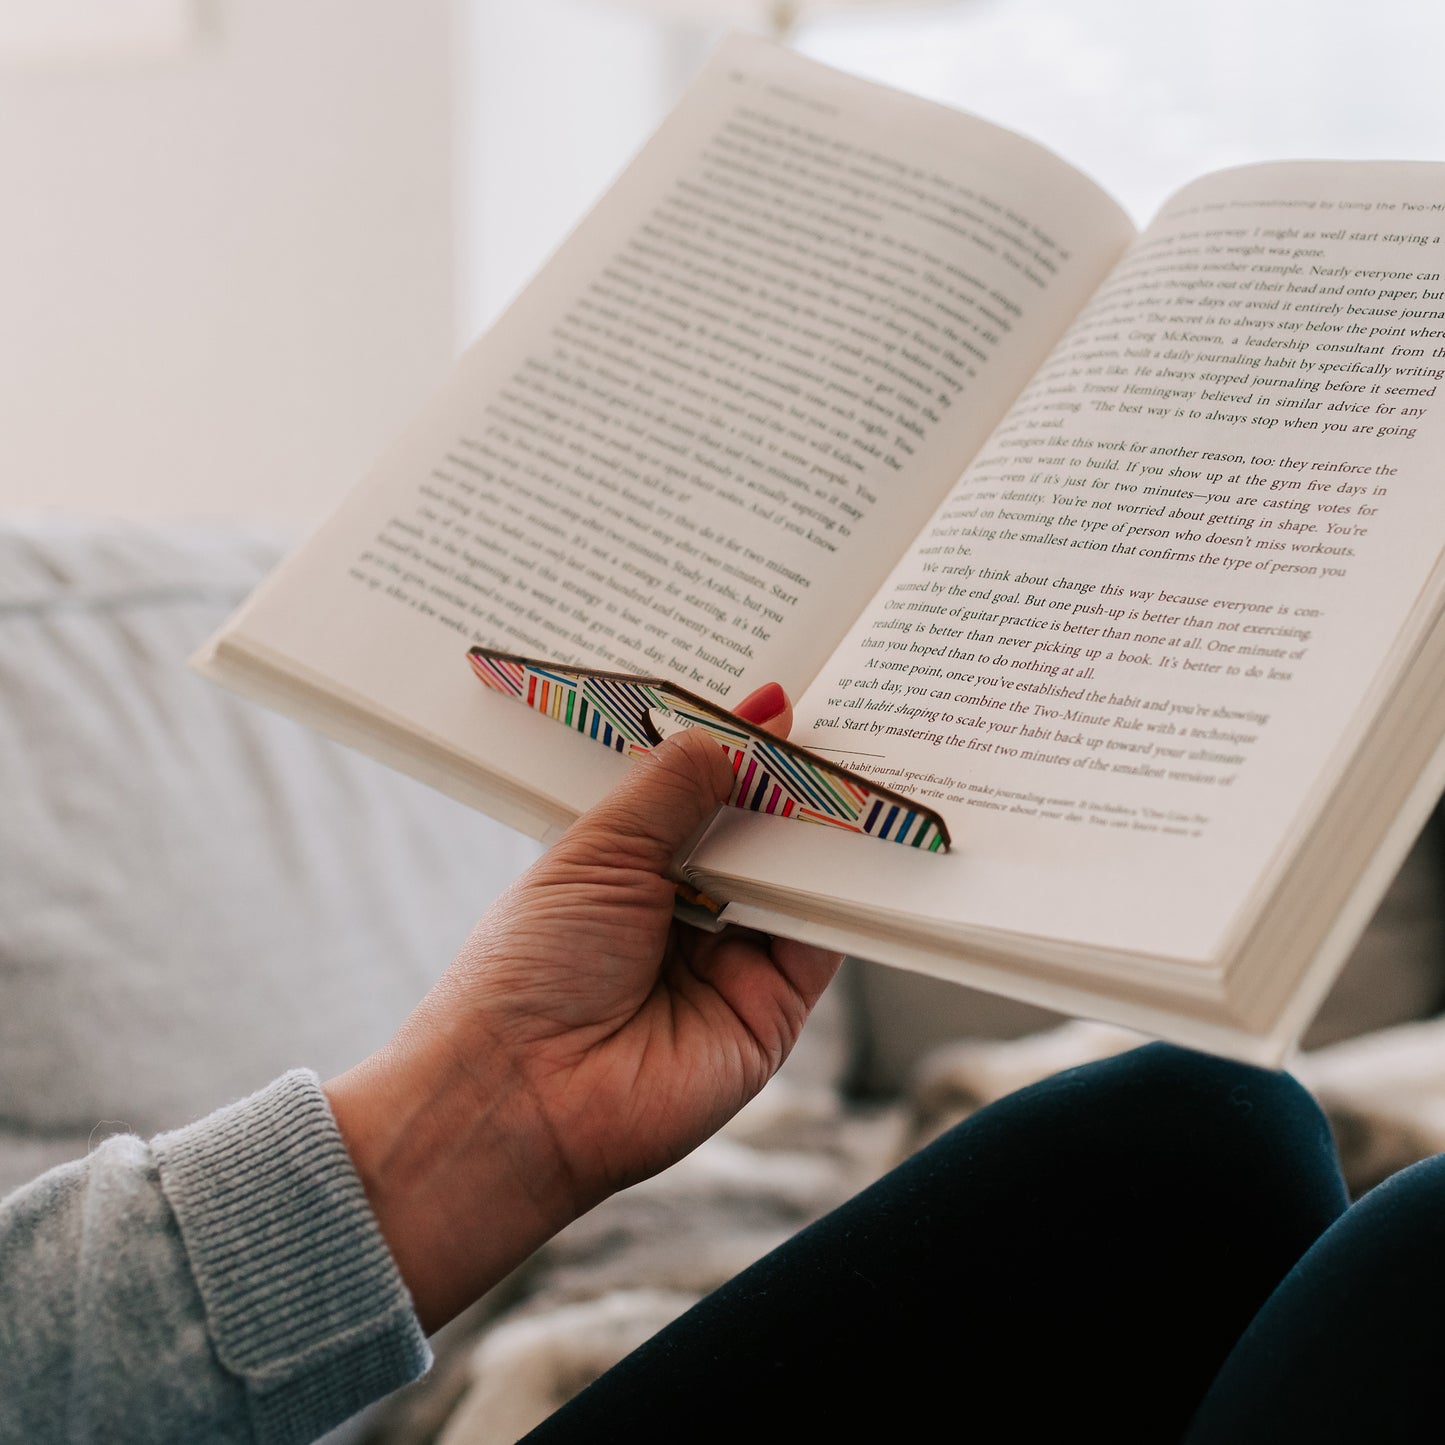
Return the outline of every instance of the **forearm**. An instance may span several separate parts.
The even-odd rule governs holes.
[[[201,1122],[146,1144],[133,1136],[109,1140],[82,1161],[57,1169],[0,1202],[0,1438],[121,1442],[186,1439],[213,1441],[308,1441],[425,1369],[429,1352],[313,1076],[295,1074]]]

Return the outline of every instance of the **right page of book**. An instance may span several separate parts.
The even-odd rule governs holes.
[[[955,837],[951,853],[933,858],[847,836],[799,842],[786,827],[735,819],[716,829],[701,860],[706,869],[910,916],[1207,962],[1280,861],[1309,801],[1358,737],[1445,540],[1440,384],[1445,371],[1445,165],[1302,162],[1219,172],[1176,193],[1094,298],[802,700],[795,737],[944,811]]]

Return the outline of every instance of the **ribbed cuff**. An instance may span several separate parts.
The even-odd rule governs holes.
[[[377,1399],[423,1374],[432,1354],[366,1198],[315,1073],[290,1071],[257,1094],[152,1142],[163,1191],[177,1219],[220,1364],[246,1382],[257,1439],[284,1445],[312,1440]]]

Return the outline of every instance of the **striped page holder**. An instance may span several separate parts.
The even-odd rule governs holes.
[[[779,738],[667,680],[633,674],[581,669],[476,646],[467,653],[474,673],[485,684],[624,756],[647,754],[671,732],[697,726],[715,738],[728,755],[736,779],[729,802],[740,809],[827,826],[927,852],[947,851],[950,841],[946,822],[935,810],[838,765],[800,745]]]

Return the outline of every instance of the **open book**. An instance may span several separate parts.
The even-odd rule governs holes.
[[[977,118],[838,73],[772,44],[737,37],[721,46],[669,119],[387,454],[197,657],[203,671],[545,839],[599,797],[630,763],[477,683],[466,656],[474,643],[571,664],[660,675],[725,706],[774,678],[798,701],[795,740],[944,814],[953,848],[933,854],[725,809],[690,857],[691,881],[752,926],[1270,1065],[1287,1058],[1445,783],[1445,494],[1439,386],[1445,369],[1445,164],[1297,162],[1204,175],[1169,199],[1143,233],[1097,184],[1040,147]]]

